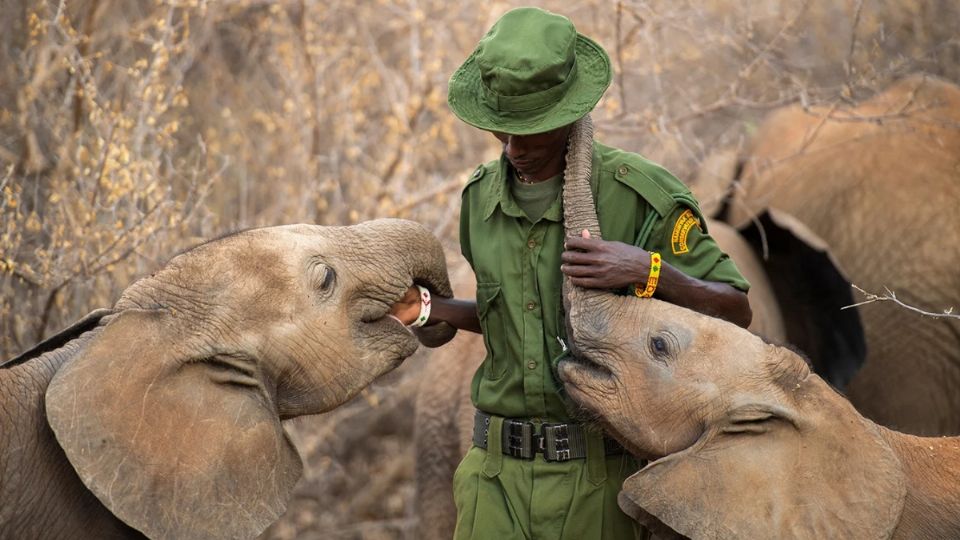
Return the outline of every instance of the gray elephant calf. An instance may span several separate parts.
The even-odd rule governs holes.
[[[323,412],[343,403],[416,350],[418,340],[397,321],[384,315],[412,282],[423,284],[442,296],[451,296],[441,245],[421,225],[397,220],[382,220],[350,227],[290,226],[251,230],[206,243],[172,259],[162,270],[129,286],[112,310],[97,312],[45,343],[0,367],[0,538],[100,538],[149,536],[159,538],[240,538],[256,536],[285,510],[290,493],[301,472],[301,461],[280,423],[284,419]],[[438,324],[419,336],[424,343],[437,346],[453,337],[454,329]]]
[[[570,314],[579,358],[561,362],[559,372],[568,393],[633,453],[652,462],[625,482],[619,499],[622,510],[667,539],[681,535],[692,538],[960,538],[960,438],[922,438],[890,431],[862,417],[849,402],[813,373],[801,357],[728,323],[655,300],[644,300],[596,294],[577,299]]]

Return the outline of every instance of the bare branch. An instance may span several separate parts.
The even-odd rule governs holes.
[[[40,287],[41,285],[37,280],[29,276],[18,270],[15,269],[11,271],[12,275],[21,280],[35,289]]]
[[[731,83],[723,96],[711,104],[693,109],[690,113],[674,118],[672,122],[679,124],[725,108],[729,105],[731,99],[737,97],[742,86],[754,73],[763,60],[780,42],[784,40],[807,10],[810,2],[806,1],[801,6],[794,17],[785,22],[773,38],[765,44],[763,48],[755,54],[752,60],[737,73],[736,80]]]
[[[891,301],[902,307],[925,316],[936,318],[949,318],[960,319],[960,314],[954,313],[954,306],[943,310],[940,314],[923,310],[905,303],[898,299],[893,291],[885,287],[886,295],[880,295],[868,292],[852,283],[851,286],[865,296],[866,300],[861,302],[842,307],[841,309],[846,309],[881,301]]]
[[[440,184],[433,188],[413,195],[408,201],[403,204],[396,207],[394,215],[399,216],[404,215],[404,213],[420,205],[433,199],[439,195],[455,191],[463,186],[464,182],[461,178],[456,178]]]
[[[628,109],[626,91],[624,81],[624,67],[622,50],[624,45],[622,34],[623,5],[623,1],[618,1],[616,5],[615,45],[615,56],[617,67],[617,82],[619,93],[621,113],[625,113]]]
[[[6,149],[0,146],[0,161],[3,161],[11,163],[15,163],[17,160],[17,156],[13,153]]]
[[[852,73],[853,68],[852,64],[857,42],[857,29],[860,21],[864,0],[858,0],[855,8],[854,19],[851,28],[851,38],[846,60],[843,64],[848,78]]]

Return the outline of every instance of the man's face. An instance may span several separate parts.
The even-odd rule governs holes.
[[[567,141],[571,127],[567,125],[547,132],[529,135],[515,135],[499,132],[491,132],[503,145],[503,151],[507,158],[515,169],[525,176],[532,177],[542,176],[542,173],[558,174],[563,168],[563,162]]]

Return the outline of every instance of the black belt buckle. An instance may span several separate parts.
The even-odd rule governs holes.
[[[532,423],[523,421],[505,419],[503,423],[504,427],[505,441],[503,451],[510,456],[523,459],[533,459],[535,452],[532,442],[534,428]]]
[[[543,447],[544,459],[548,461],[563,462],[571,459],[571,452],[569,442],[569,432],[567,424],[543,424]]]

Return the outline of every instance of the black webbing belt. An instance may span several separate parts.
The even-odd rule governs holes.
[[[502,426],[502,454],[517,458],[531,460],[539,453],[543,454],[545,460],[559,462],[586,457],[587,434],[582,425],[571,423],[534,423],[529,421],[504,418]],[[473,442],[478,447],[486,449],[491,415],[477,409],[475,416]],[[624,449],[616,441],[604,437],[604,448],[606,455],[618,455],[624,453]]]

